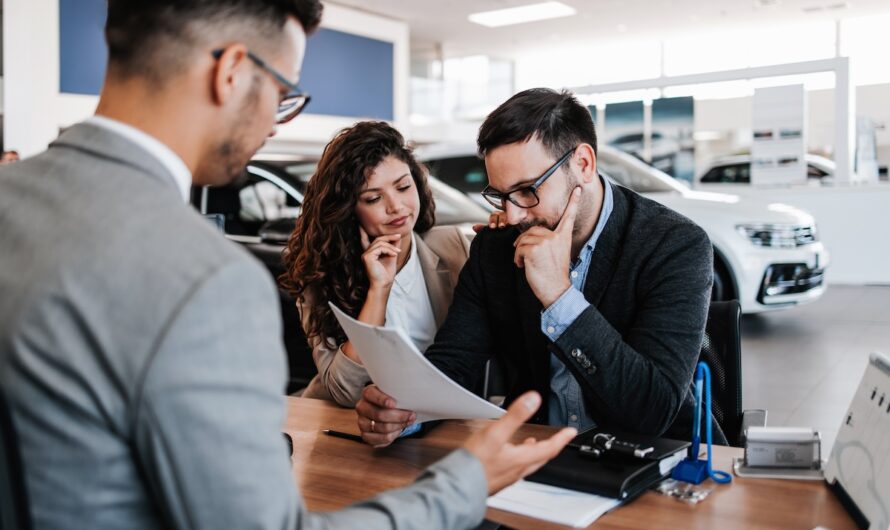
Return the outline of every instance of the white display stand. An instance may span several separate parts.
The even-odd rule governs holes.
[[[857,118],[857,131],[855,155],[855,160],[856,174],[861,182],[877,183],[879,178],[877,152],[876,149],[875,122],[869,118],[861,116]]]
[[[807,178],[806,149],[806,96],[803,84],[756,89],[753,98],[753,133],[751,175],[751,184],[757,186],[773,186],[805,183]]]

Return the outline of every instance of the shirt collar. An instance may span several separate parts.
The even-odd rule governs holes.
[[[94,115],[86,120],[86,122],[104,128],[120,135],[140,146],[157,159],[170,173],[184,201],[188,203],[190,189],[192,182],[192,174],[186,165],[176,153],[160,141],[144,132],[130,125],[104,116]]]
[[[579,257],[579,261],[585,261],[592,254],[598,240],[603,231],[613,209],[614,203],[613,192],[610,182],[601,175],[598,175],[603,185],[604,191],[604,196],[603,203],[596,226],[591,236],[586,243],[584,248]]]

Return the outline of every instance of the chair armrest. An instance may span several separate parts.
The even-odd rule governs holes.
[[[766,426],[767,418],[767,409],[750,409],[748,410],[744,410],[742,414],[742,424],[740,436],[742,446],[744,446],[746,437],[747,428],[753,426],[758,427]]]

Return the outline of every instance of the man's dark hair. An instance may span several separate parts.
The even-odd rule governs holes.
[[[564,90],[560,92],[546,88],[533,88],[516,94],[502,104],[487,117],[480,129],[477,141],[479,155],[483,157],[494,148],[517,142],[528,141],[535,135],[554,158],[558,158],[574,147],[582,143],[590,144],[596,154],[597,148],[597,138],[591,114],[570,92]]]
[[[178,71],[188,62],[189,56],[210,38],[218,38],[221,44],[235,40],[254,46],[265,44],[266,48],[274,46],[280,36],[288,16],[294,16],[308,36],[319,26],[323,7],[319,0],[109,0],[105,34],[109,50],[109,68],[117,75],[125,78],[138,73],[160,83],[169,75]]]

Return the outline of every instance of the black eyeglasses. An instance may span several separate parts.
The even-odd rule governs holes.
[[[481,193],[485,200],[493,206],[501,210],[506,210],[506,200],[521,208],[531,208],[539,204],[540,200],[536,193],[538,188],[559,168],[570,159],[577,146],[569,150],[544,173],[531,184],[531,185],[517,189],[507,193],[503,193],[487,185]]]
[[[247,55],[254,64],[269,74],[280,84],[287,89],[287,94],[280,100],[276,116],[276,122],[279,124],[284,124],[296,117],[308,104],[311,99],[310,95],[299,88],[297,84],[292,83],[285,78],[282,74],[273,68],[267,65],[265,61],[255,54],[248,50]],[[224,52],[223,48],[212,51],[212,56],[218,60]]]

